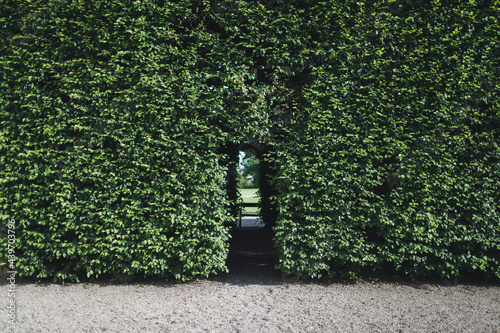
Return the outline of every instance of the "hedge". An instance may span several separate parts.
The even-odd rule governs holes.
[[[20,275],[66,281],[91,279],[108,274],[130,274],[189,280],[225,270],[236,199],[231,173],[237,147],[259,147],[268,224],[273,227],[280,271],[301,276],[358,277],[376,270],[387,269],[417,277],[430,276],[450,277],[476,271],[500,279],[500,254],[499,41],[500,1],[346,1],[134,1],[128,0],[90,1],[0,1],[0,118],[1,242],[6,250],[8,220],[16,219],[16,263]],[[1,252],[0,265],[7,263],[7,251]]]
[[[280,254],[278,267],[285,272],[314,277],[325,276],[355,277],[378,270],[391,271],[415,277],[451,277],[475,271],[500,278],[500,166],[499,63],[498,22],[499,2],[432,2],[402,3],[383,7],[381,3],[334,7],[328,16],[339,26],[314,32],[323,37],[314,53],[320,55],[322,65],[310,68],[313,81],[304,87],[294,110],[297,115],[289,126],[286,136],[276,149],[280,152],[276,182],[281,194],[277,198],[281,213],[276,229],[276,246]]]
[[[221,144],[220,137],[204,115],[204,103],[213,96],[207,89],[200,91],[196,82],[205,78],[205,73],[192,71],[189,64],[196,61],[194,50],[172,33],[179,16],[178,8],[161,8],[134,2],[87,1],[66,3],[53,1],[36,3],[17,1],[10,3],[2,23],[2,49],[8,50],[2,59],[2,103],[1,166],[2,194],[0,200],[2,223],[10,219],[16,219],[17,263],[20,276],[75,281],[107,275],[133,274],[148,277],[191,279],[224,270],[229,240],[227,201],[224,188],[226,170],[217,151]]]

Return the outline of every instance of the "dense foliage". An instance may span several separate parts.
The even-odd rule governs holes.
[[[2,119],[1,145],[2,220],[15,219],[17,231],[17,263],[20,275],[74,280],[106,274],[135,274],[147,276],[186,278],[203,276],[225,269],[229,233],[226,226],[229,219],[224,188],[225,169],[217,152],[223,138],[211,124],[213,109],[205,106],[211,102],[218,103],[211,91],[198,85],[208,74],[196,69],[198,44],[186,35],[176,35],[175,28],[183,18],[184,6],[165,8],[134,2],[107,1],[43,2],[14,1],[2,6],[2,75],[1,79]]]
[[[274,229],[279,268],[284,272],[313,277],[325,275],[354,277],[376,269],[392,269],[414,276],[436,275],[447,277],[478,270],[500,279],[500,158],[499,1],[215,1],[51,0],[47,1],[0,0],[0,179],[2,183],[0,214],[4,228],[9,219],[16,219],[17,264],[21,275],[72,281],[112,273],[189,279],[224,270],[232,211],[226,174],[237,156],[235,148],[244,143],[259,150],[262,183],[274,185],[269,191],[279,216]],[[3,227],[2,244],[7,240]]]
[[[377,269],[392,269],[413,276],[434,276],[449,277],[472,271],[482,271],[500,278],[500,155],[499,44],[498,39],[500,2],[416,2],[388,5],[363,3],[334,6],[329,12],[322,12],[327,26],[310,28],[310,34],[317,34],[318,41],[302,51],[314,55],[310,68],[311,82],[303,88],[294,110],[296,114],[279,146],[279,167],[276,184],[281,194],[278,199],[281,215],[276,228],[276,241],[282,270],[300,275],[319,276],[325,274],[351,277]]]

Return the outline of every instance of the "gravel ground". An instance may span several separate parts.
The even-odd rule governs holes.
[[[103,281],[91,284],[39,284],[20,282],[16,284],[17,321],[11,326],[8,322],[7,311],[2,311],[0,322],[0,332],[225,332],[458,332],[485,332],[500,333],[500,288],[498,284],[482,285],[433,283],[417,283],[408,281],[347,283],[339,282],[319,282],[309,283],[283,277],[272,269],[272,260],[266,252],[247,252],[241,249],[233,252],[229,261],[230,273],[188,283],[140,282],[116,285]],[[0,287],[0,303],[4,309],[9,303],[8,291],[9,285],[4,282]]]

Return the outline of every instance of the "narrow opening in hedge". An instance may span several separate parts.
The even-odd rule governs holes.
[[[265,226],[260,215],[260,204],[261,202],[259,186],[260,182],[260,160],[254,148],[248,148],[239,151],[239,162],[237,168],[237,187],[241,199],[240,206],[240,212],[237,223],[239,228],[257,228]]]
[[[277,193],[271,184],[274,176],[274,170],[271,160],[272,152],[271,148],[263,144],[253,144],[243,143],[238,145],[231,144],[227,146],[229,159],[228,170],[228,186],[227,190],[229,199],[232,203],[231,212],[233,216],[238,217],[240,212],[243,211],[258,213],[263,223],[263,226],[271,232],[277,218],[277,210],[272,201],[272,197]],[[249,196],[246,201],[251,202],[255,205],[257,203],[256,207],[249,206],[247,210],[243,210],[245,205],[238,205],[238,200],[244,195]],[[242,158],[241,167],[237,167],[240,161],[240,155]],[[246,172],[242,169],[246,168]]]
[[[228,261],[228,266],[232,271],[239,270],[243,273],[253,274],[260,269],[273,270],[275,253],[273,239],[273,227],[276,219],[275,215],[276,209],[272,207],[270,198],[274,192],[270,185],[272,176],[270,163],[267,157],[271,149],[265,145],[244,143],[238,144],[230,142],[223,146],[225,158],[222,162],[227,165],[227,193],[230,203],[230,214],[235,217],[236,223],[233,227]],[[260,227],[240,228],[238,224],[240,211],[245,207],[240,206],[241,198],[245,194],[251,197],[253,203],[257,203],[258,207],[247,207],[253,209],[254,217],[259,217],[263,223]],[[244,167],[249,168],[243,173]],[[247,165],[241,166],[245,161]]]
[[[233,153],[233,162],[237,155],[237,165],[229,164],[228,174],[234,178],[227,183],[235,187],[236,193],[233,197],[236,208],[241,209],[242,217],[248,217],[248,221],[240,226],[238,218],[237,224],[232,233],[229,256],[227,264],[231,271],[243,274],[265,274],[274,270],[275,258],[273,227],[276,219],[274,215],[275,209],[271,205],[270,197],[275,193],[270,186],[271,168],[266,157],[269,152],[268,146],[243,143],[239,145]],[[238,206],[238,197],[242,199],[244,205]],[[228,189],[228,193],[231,199],[232,190]],[[246,202],[253,205],[245,205]],[[259,222],[254,221],[258,218]]]

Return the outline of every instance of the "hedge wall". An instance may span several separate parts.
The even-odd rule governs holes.
[[[323,275],[353,277],[375,270],[391,270],[414,276],[434,276],[449,277],[472,271],[481,271],[500,278],[500,183],[499,44],[498,40],[500,9],[499,2],[449,2],[445,5],[432,1],[388,5],[362,3],[334,6],[328,14],[330,25],[313,33],[320,35],[319,49],[313,51],[321,58],[320,65],[311,68],[312,82],[302,89],[288,133],[276,148],[280,153],[276,182],[281,194],[277,197],[281,213],[276,229],[276,246],[280,254],[279,267],[285,272],[316,277]]]
[[[232,218],[227,175],[233,156],[227,152],[242,143],[265,146],[262,157],[278,217],[274,228],[279,270],[301,276],[330,276],[355,277],[377,269],[392,269],[414,276],[453,276],[477,270],[500,279],[500,188],[499,41],[499,1],[375,1],[369,2],[273,1],[134,1],[128,0],[88,1],[33,1],[5,0],[0,2],[0,122],[0,158],[2,245],[7,249],[5,229],[10,218],[16,220],[16,258],[20,275],[63,280],[81,280],[109,273],[191,279],[224,270]],[[5,264],[8,252],[2,251],[0,259]]]
[[[112,1],[48,2],[14,1],[2,8],[2,60],[1,97],[2,101],[1,164],[2,195],[0,201],[2,223],[16,219],[17,263],[20,275],[67,280],[94,278],[104,274],[131,274],[188,279],[203,276],[225,269],[229,238],[227,203],[224,188],[226,170],[217,152],[224,139],[210,123],[212,119],[204,114],[214,111],[205,106],[215,100],[209,89],[200,89],[197,82],[205,79],[207,74],[196,70],[196,43],[175,35],[174,29],[185,6],[161,8],[148,3]]]

